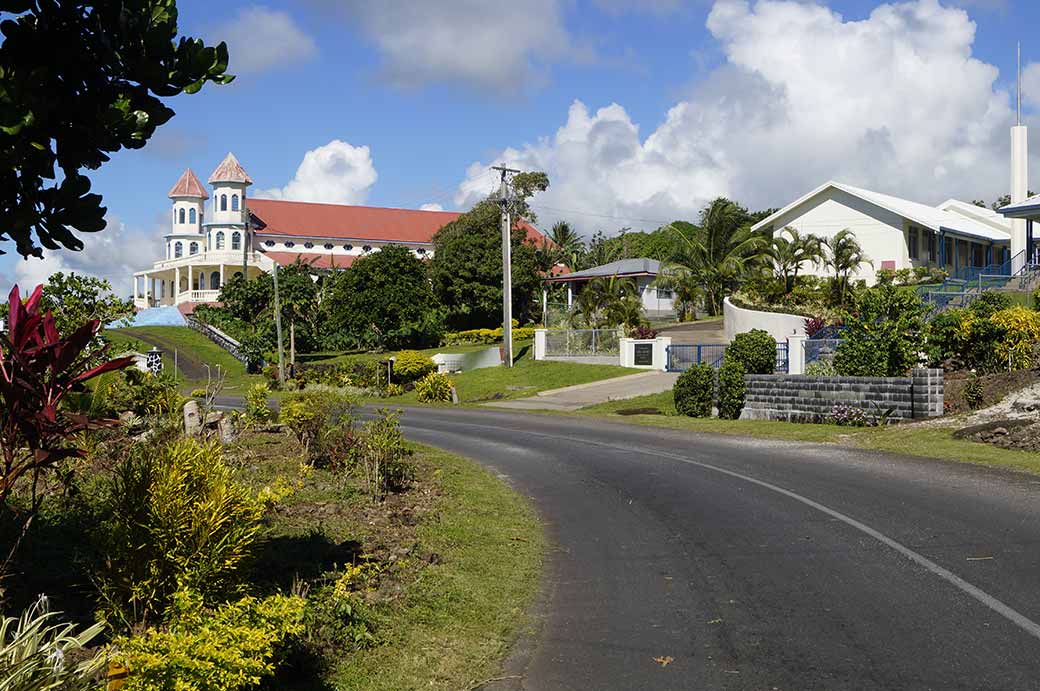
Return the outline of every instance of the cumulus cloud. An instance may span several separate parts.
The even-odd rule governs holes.
[[[43,259],[32,257],[18,261],[14,266],[13,279],[25,292],[46,281],[52,273],[60,272],[87,275],[106,280],[112,285],[113,293],[121,297],[129,297],[132,293],[132,273],[151,267],[152,263],[162,258],[163,251],[162,230],[156,229],[149,231],[130,228],[114,215],[108,215],[106,229],[97,233],[86,233],[77,235],[84,241],[84,249],[78,252],[66,250],[45,251]]]
[[[437,203],[427,203],[420,206],[420,210],[429,211],[442,211],[444,210],[442,205]]]
[[[355,146],[340,140],[332,140],[327,144],[309,151],[305,155],[292,180],[285,187],[255,191],[252,195],[260,198],[281,199],[297,201],[351,204],[361,204],[366,200],[369,190],[378,177],[367,146]]]
[[[1022,75],[1022,98],[1024,103],[1040,110],[1040,63],[1029,63],[1023,68]]]
[[[417,3],[411,0],[384,0],[378,3],[367,0],[314,0],[346,15],[375,45],[382,59],[382,71],[390,81],[401,86],[412,87],[431,82],[458,81],[476,88],[509,94],[541,77],[546,64],[577,50],[563,24],[562,0],[530,0],[508,3],[491,3],[484,0],[443,0]]]
[[[289,13],[260,6],[248,6],[240,9],[234,17],[218,27],[213,33],[213,39],[227,41],[230,61],[229,71],[234,74],[254,74],[284,67],[312,59],[318,52],[314,40],[301,29]]]
[[[933,204],[947,197],[988,198],[1001,194],[1007,185],[1008,129],[1012,119],[1008,92],[997,87],[998,69],[971,56],[976,27],[965,11],[930,0],[879,6],[863,21],[846,21],[838,14],[818,4],[762,0],[752,7],[743,0],[716,0],[706,23],[726,60],[683,99],[670,108],[658,128],[644,137],[622,105],[614,104],[593,111],[576,100],[555,135],[502,151],[492,162],[472,164],[455,198],[459,205],[470,204],[486,192],[477,180],[491,163],[547,171],[553,186],[534,201],[541,218],[568,217],[587,231],[597,227],[654,225],[633,220],[690,218],[714,196],[728,195],[755,209],[783,204],[831,178]],[[550,207],[627,217],[619,222],[546,210]]]

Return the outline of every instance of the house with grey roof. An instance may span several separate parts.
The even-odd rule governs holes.
[[[565,285],[567,289],[567,308],[572,307],[574,297],[591,281],[597,279],[628,278],[634,281],[646,315],[651,318],[671,317],[675,315],[673,294],[671,290],[657,287],[652,284],[661,271],[661,262],[647,258],[634,258],[621,260],[571,273],[549,277],[544,281],[548,284]]]

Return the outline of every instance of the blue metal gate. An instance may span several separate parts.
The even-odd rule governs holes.
[[[703,364],[708,364],[714,368],[720,368],[723,361],[726,348],[726,344],[679,344],[666,347],[667,370],[671,372],[682,372],[694,365]],[[777,343],[776,351],[776,373],[787,373],[789,360],[787,343]]]

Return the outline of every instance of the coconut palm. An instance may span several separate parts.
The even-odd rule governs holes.
[[[796,228],[786,227],[780,232],[775,234],[766,253],[772,263],[774,275],[783,282],[783,294],[787,295],[792,291],[797,281],[798,274],[804,263],[818,263],[822,257],[823,249],[823,243],[820,238],[812,234],[802,236]]]
[[[872,266],[871,262],[864,253],[855,235],[851,230],[846,228],[840,231],[824,242],[829,254],[826,259],[827,266],[831,268],[834,273],[834,281],[839,297],[839,305],[844,306],[849,283],[849,278],[852,273],[857,273],[861,265],[865,263]]]
[[[575,304],[571,317],[572,326],[582,326],[596,328],[615,326],[629,322],[633,313],[638,311],[636,326],[640,323],[642,316],[642,307],[634,281],[629,278],[609,277],[611,278],[598,278],[588,282],[575,298]],[[632,303],[633,299],[638,305],[638,310]]]
[[[721,313],[723,299],[728,291],[732,291],[753,267],[758,266],[768,246],[765,236],[751,232],[747,212],[733,201],[719,197],[702,210],[699,227],[687,235],[674,228],[676,235],[681,239],[671,260],[663,263],[656,283],[663,288],[681,289],[690,295],[697,286],[703,291],[705,306],[710,315]]]
[[[582,238],[567,221],[560,221],[553,225],[549,233],[549,238],[553,244],[553,264],[563,264],[569,267],[575,267],[586,250],[584,242]]]

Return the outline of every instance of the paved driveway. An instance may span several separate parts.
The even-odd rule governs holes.
[[[534,396],[508,401],[492,402],[484,405],[491,407],[528,410],[549,410],[572,411],[591,405],[617,400],[622,400],[671,390],[679,374],[654,371],[650,371],[589,383],[541,392]]]

